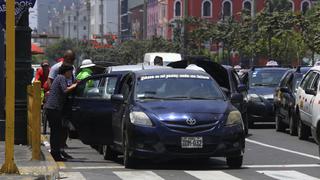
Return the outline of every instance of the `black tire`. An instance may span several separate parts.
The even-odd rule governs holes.
[[[237,157],[227,157],[226,160],[227,164],[229,168],[236,169],[241,168],[243,161],[243,156],[239,156]]]
[[[103,154],[104,160],[113,160],[117,159],[118,155],[118,153],[112,149],[109,145],[103,145]]]
[[[297,135],[297,126],[296,119],[294,115],[295,114],[291,114],[289,117],[289,131],[290,135],[295,136]]]
[[[244,125],[245,135],[248,135],[248,130],[249,126],[247,113],[246,112],[243,116],[243,121]]]
[[[123,139],[124,155],[123,159],[123,163],[126,169],[127,168],[135,168],[136,164],[136,160],[130,155],[129,144],[129,140],[127,134],[127,132],[125,132]],[[125,129],[124,131],[126,131]]]
[[[283,122],[282,119],[278,114],[277,112],[275,116],[275,121],[276,131],[279,132],[284,132],[286,128],[286,126]]]
[[[252,118],[247,117],[248,123],[248,128],[253,129],[255,128],[254,121],[254,119]]]
[[[43,132],[41,133],[46,134],[47,134],[47,129],[48,125],[47,114],[45,109],[43,109],[42,112],[42,118],[41,116],[42,120],[42,130]]]
[[[298,128],[297,126],[298,134],[298,138],[301,140],[307,140],[309,137],[308,127],[304,124],[303,123],[299,118],[298,120]]]

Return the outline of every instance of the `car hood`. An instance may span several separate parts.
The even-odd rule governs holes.
[[[140,102],[136,104],[136,110],[141,110],[148,114],[152,119],[156,119],[163,123],[168,124],[176,124],[185,125],[186,120],[191,118],[196,120],[198,125],[210,124],[215,123],[219,123],[217,122],[223,123],[225,118],[225,114],[229,112],[230,110],[235,108],[227,101],[221,100],[176,100],[178,101],[144,102]]]
[[[220,114],[224,114],[230,108],[230,104],[228,101],[220,100],[170,100],[166,101],[157,101],[141,102],[137,102],[136,107],[146,112],[156,114],[154,115],[160,116],[161,114],[180,113],[178,114],[184,113],[188,114],[193,113],[199,113]]]
[[[254,87],[250,87],[250,89],[248,91],[249,96],[251,94],[255,94],[261,97],[264,97],[266,99],[273,99],[273,95],[276,87],[271,87],[261,86],[258,86]]]

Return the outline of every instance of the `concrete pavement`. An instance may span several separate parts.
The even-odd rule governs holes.
[[[106,179],[111,180],[127,179],[134,180],[141,180],[145,179],[150,180],[166,179],[170,180],[219,179],[237,180],[241,179],[246,180],[266,180],[270,179],[289,180],[320,180],[320,159],[318,155],[318,147],[311,139],[308,141],[302,141],[295,137],[285,133],[280,133],[268,126],[263,126],[258,129],[250,129],[250,135],[246,142],[246,149],[243,168],[234,170],[227,167],[224,158],[215,158],[195,160],[175,160],[158,164],[147,161],[141,161],[141,165],[137,170],[125,169],[123,165],[121,156],[115,161],[107,161],[97,152],[90,147],[82,144],[79,140],[72,140],[68,142],[70,148],[66,151],[76,158],[69,162],[59,163],[60,169],[60,176],[66,180],[84,180],[88,179],[93,180],[102,180]]]
[[[31,161],[32,156],[30,147],[22,145],[15,145],[15,161],[19,171],[20,175],[10,175],[4,174],[0,175],[0,179],[3,180],[23,180],[40,179],[53,180],[57,179],[59,175],[59,171],[57,163],[55,162],[50,154],[46,148],[44,147],[41,148],[42,157],[41,161]],[[5,154],[4,150],[5,150],[4,142],[0,142],[0,160],[1,166],[4,162]]]

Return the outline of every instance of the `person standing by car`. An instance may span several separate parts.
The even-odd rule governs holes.
[[[48,60],[44,60],[41,64],[41,67],[38,69],[37,70],[35,77],[35,81],[40,81],[41,83],[41,87],[44,91],[48,91],[49,89],[47,82],[50,70],[50,66]]]
[[[72,78],[73,73],[73,66],[69,65],[61,65],[59,74],[56,77],[51,86],[50,93],[47,101],[44,107],[47,112],[47,116],[51,130],[50,140],[51,148],[51,153],[53,157],[56,161],[67,161],[61,155],[61,151],[62,145],[61,141],[63,134],[60,132],[63,130],[62,123],[63,113],[63,109],[66,99],[67,94],[74,90],[78,84],[73,84],[70,86],[68,86],[67,81],[68,79]]]
[[[49,74],[48,81],[48,85],[50,88],[52,84],[55,79],[59,73],[59,68],[63,65],[69,65],[73,67],[72,77],[71,75],[68,79],[67,77],[67,86],[71,86],[75,80],[74,69],[75,69],[73,65],[75,60],[75,53],[71,50],[67,50],[64,55],[61,61],[58,63],[52,66]],[[63,114],[63,127],[61,131],[62,137],[61,141],[63,144],[61,151],[61,154],[66,158],[72,159],[72,157],[65,152],[63,148],[63,147],[67,147],[66,140],[67,142],[69,128],[70,110],[70,106],[66,96],[66,103],[64,104],[63,111],[62,116]]]
[[[93,74],[93,67],[95,67],[95,64],[91,61],[93,60],[87,59],[86,59],[82,61],[82,65],[80,67],[80,71],[76,78],[76,79],[80,81],[85,79]],[[87,82],[86,86],[89,87],[93,87],[94,85],[92,80],[91,80]]]

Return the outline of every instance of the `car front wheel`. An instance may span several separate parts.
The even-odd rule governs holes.
[[[240,168],[242,166],[243,160],[243,156],[238,156],[236,157],[228,157],[226,158],[227,164],[229,167],[229,168],[236,169]]]
[[[298,137],[300,140],[304,140],[308,139],[309,135],[308,130],[308,128],[305,124],[304,125],[300,119],[298,121]]]
[[[136,164],[136,160],[130,155],[129,144],[129,139],[126,131],[125,133],[123,138],[124,140],[123,139],[124,152],[124,156],[123,163],[126,169],[127,168],[134,168]],[[123,130],[125,131],[127,130]]]
[[[297,128],[296,121],[294,115],[295,114],[291,114],[289,118],[289,131],[290,135],[295,136],[297,135]]]
[[[275,116],[276,131],[280,132],[284,132],[285,130],[285,125],[282,120],[282,119],[278,114],[277,112]]]

